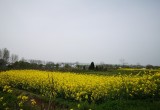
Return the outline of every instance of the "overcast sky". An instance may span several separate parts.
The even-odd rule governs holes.
[[[37,59],[49,61],[60,62],[74,62],[89,63],[93,61],[97,63],[103,62],[109,64],[120,64],[120,59],[124,58],[126,62],[130,64],[135,64],[139,63],[143,65],[149,64],[156,65],[160,65],[160,0],[0,0],[0,48],[7,48],[12,53],[17,54],[20,58],[23,57],[27,59]]]

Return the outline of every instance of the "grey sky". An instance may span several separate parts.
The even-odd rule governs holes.
[[[119,60],[123,58],[130,64],[135,64],[139,63],[145,65],[147,64],[160,65],[160,0],[55,0],[0,0],[0,49],[5,47],[11,51],[11,52],[19,55],[19,57],[23,57],[27,59],[38,59],[51,61],[58,62],[73,62],[77,61],[85,63],[89,63],[93,60],[96,64],[102,62],[112,64],[120,64]]]

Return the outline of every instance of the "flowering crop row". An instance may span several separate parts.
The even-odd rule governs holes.
[[[67,73],[55,72],[51,72],[32,70],[9,70],[11,71],[1,72],[0,75],[0,87],[2,88],[6,85],[13,87],[30,91],[44,95],[47,95],[47,93],[53,93],[58,97],[80,101],[86,100],[92,102],[110,99],[127,98],[152,98],[156,97],[156,98],[160,97],[160,73],[151,74],[137,75],[121,75],[111,76],[83,74],[79,74],[66,72]]]

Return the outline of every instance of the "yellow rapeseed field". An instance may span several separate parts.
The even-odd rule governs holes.
[[[84,74],[73,73],[67,72],[61,73],[63,72],[50,72],[34,70],[12,70],[4,72],[0,72],[0,87],[3,88],[7,85],[15,88],[22,89],[40,94],[45,96],[48,93],[52,93],[57,97],[76,100],[81,101],[85,100],[93,102],[101,100],[113,99],[124,98],[149,98],[160,97],[160,73],[139,75],[115,75],[111,76]]]

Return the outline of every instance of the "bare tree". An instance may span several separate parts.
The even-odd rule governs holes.
[[[0,59],[2,59],[2,50],[0,48]]]
[[[122,65],[123,66],[129,64],[125,61],[126,60],[122,58],[121,57],[120,62]]]
[[[8,63],[10,55],[10,53],[8,49],[7,48],[3,48],[5,49],[2,49],[2,59],[7,63]]]
[[[14,54],[12,54],[11,57],[11,63],[16,63],[14,62],[18,61],[18,55]]]
[[[32,64],[38,64],[39,65],[44,63],[40,60],[36,60],[32,59],[28,61]]]
[[[122,58],[121,57],[120,62],[123,66],[125,64],[125,60]]]
[[[20,61],[24,62],[28,62],[27,61],[23,56]]]

